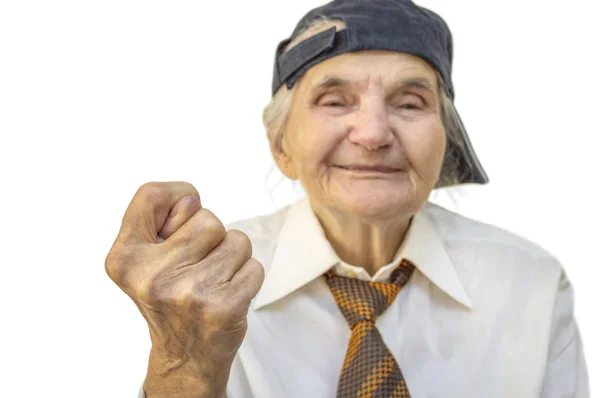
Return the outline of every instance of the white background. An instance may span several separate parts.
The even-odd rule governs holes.
[[[272,63],[276,44],[289,35],[298,19],[322,0],[193,1],[50,1],[6,0],[0,3],[0,236],[1,254],[0,397],[135,397],[145,375],[149,343],[146,324],[131,301],[106,276],[103,262],[119,227],[125,208],[138,186],[147,181],[188,180],[200,190],[204,204],[226,222],[275,210],[267,191],[279,181],[277,172],[264,184],[272,164],[260,114],[270,97]],[[576,290],[576,314],[583,338],[593,391],[600,390],[599,257],[598,164],[600,87],[598,54],[600,34],[595,1],[475,1],[423,0],[419,3],[439,12],[453,29],[456,45],[454,69],[457,104],[477,152],[492,181],[486,186],[468,186],[455,195],[455,205],[443,192],[435,200],[466,215],[506,228],[547,248],[561,260]],[[288,181],[273,190],[275,205],[282,206],[300,195]]]

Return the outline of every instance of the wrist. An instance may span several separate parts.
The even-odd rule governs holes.
[[[167,356],[153,348],[150,354],[146,378],[143,387],[147,398],[225,398],[227,382],[229,375],[230,366],[216,366],[211,363],[199,363],[189,358],[175,358]]]

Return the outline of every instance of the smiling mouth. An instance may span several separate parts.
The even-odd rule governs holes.
[[[389,166],[381,165],[374,165],[370,166],[366,165],[354,165],[344,166],[338,165],[334,167],[336,167],[345,170],[356,172],[360,172],[383,173],[393,173],[402,171],[401,169]]]

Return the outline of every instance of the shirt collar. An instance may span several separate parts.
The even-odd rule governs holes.
[[[339,262],[339,258],[326,238],[323,230],[309,203],[308,198],[304,197],[290,207],[285,218],[271,265],[266,275],[263,285],[254,302],[253,308],[257,310],[288,295],[322,275]],[[419,271],[441,290],[458,302],[472,310],[473,306],[471,299],[464,289],[449,258],[435,225],[427,213],[426,206],[414,215],[397,257],[405,258],[412,262]]]

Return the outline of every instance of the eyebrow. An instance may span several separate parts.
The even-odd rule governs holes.
[[[427,78],[421,77],[413,77],[411,78],[405,79],[401,81],[393,86],[392,91],[398,91],[410,88],[414,88],[426,90],[431,92],[435,94],[435,91],[431,82]]]
[[[391,92],[394,92],[404,90],[410,88],[414,88],[423,89],[435,94],[435,91],[429,79],[422,77],[412,77],[410,78],[404,79],[393,85]],[[324,91],[333,88],[348,88],[355,87],[356,84],[348,80],[335,76],[325,76],[315,87],[315,91]]]
[[[332,88],[348,88],[356,85],[347,80],[339,77],[333,76],[326,76],[315,86],[315,90],[319,91],[323,91]]]

